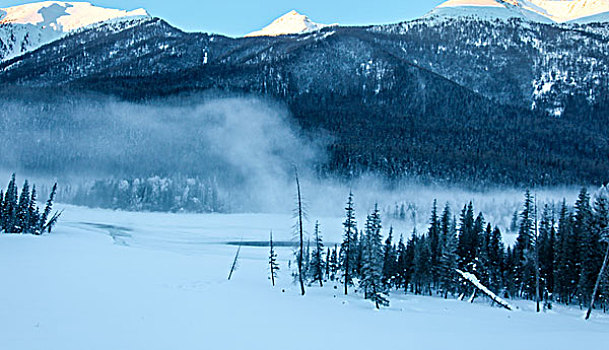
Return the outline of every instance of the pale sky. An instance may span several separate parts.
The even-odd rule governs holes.
[[[321,23],[337,23],[345,25],[361,25],[399,22],[421,16],[444,1],[441,0],[335,0],[268,0],[264,1],[252,0],[219,0],[213,1],[187,0],[98,0],[91,1],[94,5],[131,10],[142,7],[146,9],[151,15],[163,18],[172,24],[182,29],[210,32],[236,36],[245,34],[262,28],[278,17],[291,10],[295,10],[310,17],[313,21]],[[18,5],[35,1],[12,1],[0,0],[0,8]]]

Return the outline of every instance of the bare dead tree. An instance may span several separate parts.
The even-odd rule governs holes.
[[[297,188],[297,207],[296,211],[297,221],[297,229],[299,237],[299,250],[297,255],[298,275],[300,285],[301,289],[301,295],[305,295],[305,291],[303,275],[303,263],[304,241],[304,237],[303,220],[304,214],[301,191],[300,183],[297,169],[298,168],[294,167],[295,177]]]
[[[597,277],[594,289],[591,297],[591,301],[585,317],[587,321],[590,317],[591,313],[594,306],[596,296],[606,268],[609,260],[609,229],[606,229],[605,236],[602,240],[607,243],[607,246],[602,266]]]
[[[228,276],[228,280],[230,280],[232,276],[232,275],[237,268],[238,266],[238,260],[240,252],[241,246],[241,242],[240,242],[236,253],[234,259]]]
[[[277,263],[277,257],[276,253],[274,249],[272,232],[271,230],[270,237],[270,255],[269,259],[270,277],[271,278],[272,286],[275,286],[275,280],[277,276],[277,270],[279,270],[279,267]]]

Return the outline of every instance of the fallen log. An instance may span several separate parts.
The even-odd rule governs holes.
[[[513,307],[506,301],[495,294],[480,282],[476,276],[472,273],[464,272],[456,268],[456,272],[465,280],[474,286],[478,290],[495,302],[504,308],[511,311],[513,310]]]

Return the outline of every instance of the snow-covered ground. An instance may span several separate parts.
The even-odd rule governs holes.
[[[237,247],[224,242],[266,240],[269,230],[273,229],[275,240],[290,241],[292,220],[289,215],[262,214],[207,215],[128,213],[65,206],[64,216],[53,234],[40,237],[0,235],[0,349],[374,349],[582,349],[602,346],[609,337],[609,317],[596,314],[590,322],[583,321],[581,310],[558,307],[550,312],[535,315],[532,303],[514,302],[519,309],[512,312],[482,302],[478,304],[392,293],[390,307],[378,311],[359,295],[344,296],[331,285],[323,288],[309,287],[303,298],[291,281],[287,261],[292,257],[290,248],[278,248],[281,271],[278,287],[272,288],[268,279],[267,248],[244,246],[241,251],[240,267],[229,282],[226,277]],[[328,241],[340,239],[340,218],[321,218]]]

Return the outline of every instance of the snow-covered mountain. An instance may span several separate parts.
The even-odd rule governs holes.
[[[448,0],[431,11],[426,17],[438,16],[443,17],[460,17],[499,18],[503,19],[510,18],[520,18],[540,22],[556,22],[560,23],[567,22],[581,23],[596,22],[603,22],[609,20],[609,0]]]
[[[301,14],[294,10],[276,19],[272,23],[260,30],[247,34],[246,37],[265,36],[275,36],[291,34],[299,34],[313,32],[329,26],[335,26],[336,24],[329,25],[316,23],[312,21],[306,16]]]
[[[59,38],[72,31],[101,22],[119,18],[148,17],[148,13],[143,9],[138,9],[131,11],[99,7],[87,2],[74,2],[46,1],[5,8],[0,8],[0,60],[9,59],[34,49]]]

